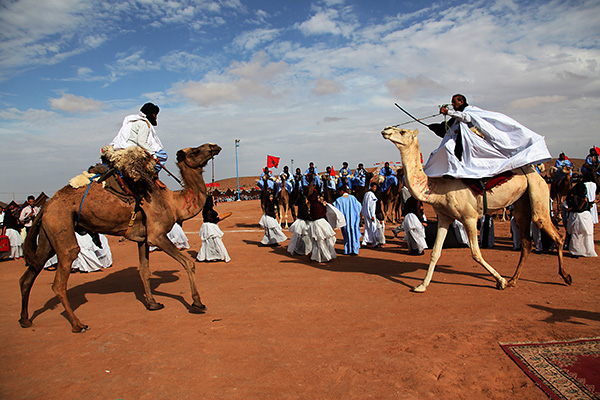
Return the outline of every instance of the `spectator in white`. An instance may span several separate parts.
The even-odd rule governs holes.
[[[592,220],[593,224],[598,224],[598,213],[596,196],[597,188],[596,184],[593,180],[593,176],[590,174],[584,176],[583,181],[586,187],[587,193],[587,198],[590,205],[590,212],[592,216]]]
[[[593,225],[591,213],[589,212],[590,204],[587,199],[587,190],[583,182],[579,182],[569,191],[566,201],[568,207],[567,231],[571,235],[569,243],[569,251],[572,257],[576,258],[580,256],[587,257],[597,257],[594,246],[593,229]]]
[[[40,210],[40,207],[34,205],[35,201],[35,197],[30,195],[27,199],[27,205],[22,209],[19,217],[19,221],[23,224],[27,232],[28,232],[32,225],[33,220]]]
[[[377,189],[377,184],[373,182],[370,185],[370,189],[365,193],[362,204],[362,212],[364,220],[364,233],[362,243],[363,246],[368,246],[375,247],[380,245],[381,240],[378,225],[378,221],[376,217],[376,209],[377,197],[375,193]]]
[[[157,116],[159,112],[160,108],[152,103],[147,103],[143,105],[138,114],[130,115],[125,117],[121,128],[110,144],[117,150],[124,149],[131,146],[138,146],[146,150],[149,154],[157,159],[156,171],[157,173],[155,184],[161,188],[167,188],[158,178],[158,173],[167,160],[168,156],[164,150],[161,142],[154,128],[157,124]]]

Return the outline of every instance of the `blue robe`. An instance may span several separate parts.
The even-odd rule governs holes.
[[[341,178],[347,178],[348,187],[351,189],[352,183],[350,178],[351,172],[350,168],[345,167],[347,168],[342,167],[339,171],[339,177],[337,185],[338,190],[342,185],[343,179]]]
[[[352,187],[353,189],[357,189],[359,187],[364,187],[366,182],[366,172],[364,169],[360,170],[357,168],[354,173],[354,176],[351,181],[352,183]]]
[[[276,189],[275,188],[275,182],[271,179],[272,175],[273,174],[269,173],[269,178],[267,181],[267,189],[272,190]],[[263,178],[265,174],[264,172],[263,172],[260,177],[258,183],[257,181],[257,185],[262,191],[264,184]]]
[[[384,176],[385,179],[380,188],[381,192],[384,192],[392,186],[394,186],[398,185],[398,181],[397,177],[395,173],[391,168],[387,171],[385,167],[380,170],[380,175]]]
[[[359,254],[361,234],[360,225],[360,219],[362,206],[360,202],[352,195],[346,193],[335,201],[332,205],[336,208],[343,214],[346,219],[346,226],[341,228],[344,241],[344,254]]]

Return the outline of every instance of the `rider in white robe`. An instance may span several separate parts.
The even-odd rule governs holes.
[[[507,116],[500,113],[483,110],[467,104],[463,95],[455,95],[452,99],[453,111],[442,105],[440,113],[453,117],[446,124],[432,124],[428,127],[443,139],[439,147],[431,154],[427,163],[424,167],[424,172],[430,177],[450,176],[456,178],[471,178],[475,179],[495,176],[501,173],[530,164],[536,164],[548,161],[552,158],[546,146],[544,137],[539,135]]]

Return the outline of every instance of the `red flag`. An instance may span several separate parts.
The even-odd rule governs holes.
[[[267,167],[273,167],[278,168],[278,166],[280,158],[268,155],[267,156]]]
[[[335,176],[335,171],[333,166],[331,166],[331,171],[330,175],[333,176]]]

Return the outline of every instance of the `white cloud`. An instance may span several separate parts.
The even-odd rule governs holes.
[[[316,14],[312,15],[309,19],[301,23],[295,25],[302,33],[308,36],[312,35],[329,34],[342,36],[347,38],[352,34],[357,27],[357,25],[352,15],[346,10],[339,11],[339,10],[328,8],[330,9],[319,10]]]
[[[52,98],[48,100],[52,109],[69,112],[70,113],[85,113],[93,111],[97,111],[104,108],[104,104],[100,101],[84,97],[66,93],[65,93],[59,98]]]
[[[319,95],[327,95],[340,93],[344,90],[344,86],[338,82],[328,79],[324,78],[320,78],[315,81],[315,85],[312,90],[313,93]]]
[[[520,99],[515,100],[508,104],[508,109],[523,109],[525,110],[538,107],[544,105],[553,103],[564,102],[568,99],[566,96],[555,95],[551,96],[537,96]]]
[[[280,32],[276,29],[261,29],[263,28],[250,31],[244,32],[239,35],[233,40],[233,44],[239,48],[247,50],[251,50],[264,43],[269,42],[276,38]]]

